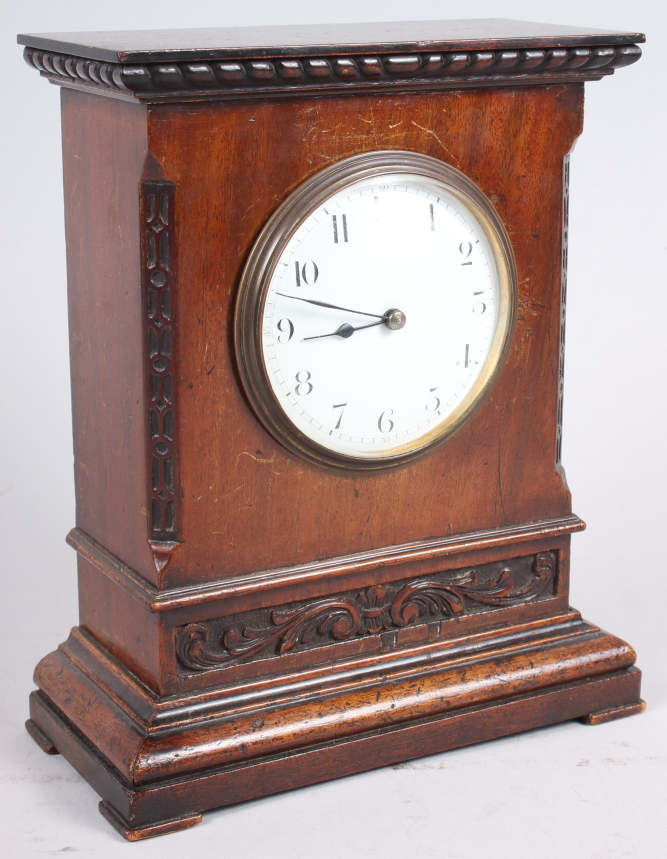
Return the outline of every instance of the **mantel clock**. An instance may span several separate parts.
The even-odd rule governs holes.
[[[28,731],[46,751],[63,753],[101,796],[100,811],[126,838],[134,840],[193,826],[204,810],[568,719],[581,718],[593,724],[641,711],[640,676],[631,647],[582,619],[568,604],[570,535],[585,526],[573,512],[560,458],[567,245],[568,155],[582,128],[583,86],[639,59],[642,35],[501,20],[362,25],[23,35],[26,61],[61,89],[77,513],[68,541],[78,552],[80,622],[66,642],[37,665]]]

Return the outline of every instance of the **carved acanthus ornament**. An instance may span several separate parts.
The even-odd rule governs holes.
[[[344,641],[418,623],[457,617],[466,613],[469,605],[507,607],[525,604],[547,595],[554,583],[556,563],[554,552],[536,554],[532,559],[516,559],[505,564],[492,575],[480,575],[472,568],[391,587],[376,585],[354,595],[335,596],[287,610],[270,610],[266,623],[261,627],[233,625],[217,635],[213,628],[215,622],[189,624],[176,633],[176,648],[181,663],[191,670],[204,671],[222,667],[234,661],[248,660],[266,650],[268,655],[288,653],[297,646],[314,647],[333,641]],[[529,576],[521,575],[520,561],[532,560]]]

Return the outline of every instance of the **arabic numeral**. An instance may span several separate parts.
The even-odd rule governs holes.
[[[288,335],[284,339],[279,335],[277,339],[279,343],[286,343],[290,341],[294,333],[294,326],[292,322],[287,318],[282,318],[277,324],[277,328],[280,333]]]
[[[378,420],[378,427],[381,433],[386,434],[391,433],[394,427],[394,422],[390,418],[393,414],[393,409],[388,408],[380,416]]]
[[[478,316],[483,315],[486,311],[487,307],[485,303],[480,300],[473,308],[473,315]]]
[[[469,365],[470,360],[469,357],[469,344],[466,344],[464,351],[461,356],[457,362],[457,366],[462,364],[466,369]]]
[[[316,264],[313,260],[308,260],[301,265],[299,261],[295,261],[295,279],[297,287],[301,287],[302,283],[308,285],[313,285],[317,282],[319,275],[319,270]]]
[[[469,259],[473,249],[473,246],[471,242],[462,242],[459,246],[459,252],[464,255],[464,259],[465,261],[460,264],[463,266],[468,265],[472,265],[472,260]]]
[[[313,389],[313,384],[309,381],[311,378],[311,373],[308,371],[299,371],[295,377],[297,383],[295,390],[296,395],[301,396],[305,396],[311,393]]]
[[[331,407],[334,409],[341,409],[340,416],[339,414],[338,420],[334,428],[338,430],[340,427],[343,416],[347,403],[341,404],[336,404]]]
[[[433,395],[430,399],[425,409],[430,412],[436,412],[440,408],[441,404],[439,397]],[[437,390],[437,386],[434,388],[428,391],[432,394]]]

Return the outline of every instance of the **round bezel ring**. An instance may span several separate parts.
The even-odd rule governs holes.
[[[291,451],[319,465],[354,471],[378,471],[403,465],[434,450],[470,421],[489,395],[504,365],[510,349],[517,313],[517,281],[516,266],[509,236],[493,205],[475,183],[459,171],[432,157],[406,151],[377,151],[353,156],[327,167],[304,182],[289,195],[268,220],[255,242],[241,276],[234,321],[236,358],[243,386],[253,408],[265,428]],[[442,184],[473,211],[491,246],[499,277],[499,299],[498,320],[489,352],[483,367],[466,395],[444,422],[412,442],[372,458],[362,458],[333,451],[305,436],[290,420],[274,394],[263,359],[261,336],[263,310],[267,292],[276,265],[285,247],[301,224],[331,196],[360,181],[401,173],[433,180]]]

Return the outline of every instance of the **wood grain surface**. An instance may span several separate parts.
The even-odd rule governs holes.
[[[222,28],[20,34],[16,39],[21,44],[49,51],[68,53],[83,57],[118,63],[165,62],[177,60],[228,59],[252,56],[271,57],[332,53],[390,51],[485,50],[497,48],[529,48],[628,43],[645,40],[643,34],[503,19],[460,19],[462,20],[378,22],[350,24],[290,25]]]
[[[178,189],[179,290],[180,360],[179,456],[183,496],[183,542],[166,571],[164,584],[218,578],[247,570],[293,564],[334,555],[566,514],[571,511],[569,494],[555,465],[558,383],[557,362],[560,328],[560,248],[563,160],[581,129],[582,87],[483,90],[438,95],[314,100],[305,111],[300,100],[226,106],[211,104],[192,109],[167,105],[149,110],[149,132],[154,155]],[[385,475],[347,475],[314,466],[288,452],[264,431],[242,395],[233,356],[231,326],[236,284],[252,242],[271,212],[300,182],[331,161],[362,151],[397,148],[443,158],[472,178],[495,204],[512,240],[519,276],[519,317],[510,356],[494,391],[474,420],[446,445],[422,461]]]

